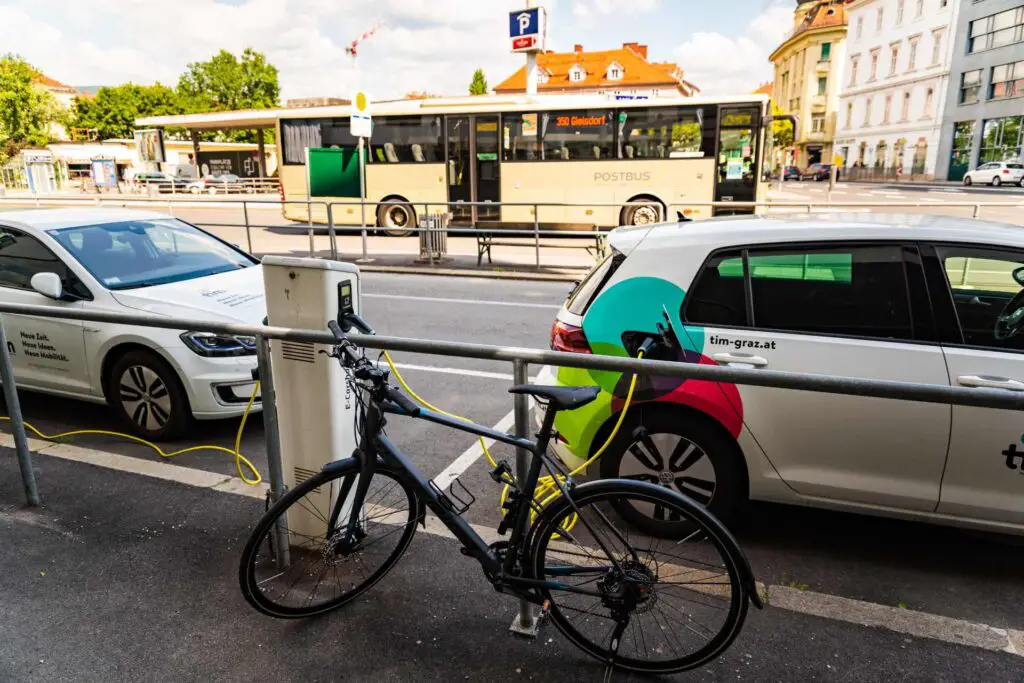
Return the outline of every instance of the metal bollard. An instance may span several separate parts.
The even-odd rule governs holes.
[[[539,222],[539,210],[537,205],[535,204],[533,208],[534,210],[534,227],[535,249],[535,266],[539,269],[541,265],[540,260],[540,245]]]
[[[974,204],[973,218],[978,218],[980,217],[981,209],[981,204]]]
[[[267,456],[270,504],[276,503],[286,492],[283,478],[278,421],[276,410],[276,394],[271,370],[269,340],[257,335],[256,342],[259,379],[261,386],[261,401]],[[282,515],[278,520],[276,529],[275,558],[279,567],[286,567],[290,563],[289,552],[289,537],[286,516]]]
[[[40,502],[24,425],[8,344],[0,315],[0,377],[3,383],[3,390],[12,428],[16,452],[22,477],[27,502],[28,506],[39,506]]]
[[[339,256],[333,219],[333,204],[329,202],[326,205],[326,212],[330,247],[331,259],[334,260],[338,260]]]
[[[519,614],[516,616],[510,629],[515,633],[524,636],[534,638],[538,635],[539,623],[533,604],[525,600],[520,600]],[[529,398],[526,394],[517,394],[514,399],[514,427],[516,436],[527,437],[530,431]],[[516,476],[519,481],[525,480],[530,466],[531,454],[527,449],[516,448]],[[522,360],[513,360],[513,380],[515,384],[526,384],[528,380],[528,363]],[[528,527],[530,519],[528,514],[524,521],[524,525]]]

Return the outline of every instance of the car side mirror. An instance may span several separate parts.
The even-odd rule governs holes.
[[[61,300],[64,293],[61,279],[56,273],[50,272],[40,272],[31,277],[30,284],[33,290],[49,298],[56,300]]]

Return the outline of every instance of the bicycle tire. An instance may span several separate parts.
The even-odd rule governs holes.
[[[301,618],[324,613],[339,608],[366,591],[386,575],[396,564],[410,544],[422,515],[422,507],[415,493],[391,470],[378,462],[371,488],[379,477],[392,483],[408,507],[408,516],[403,521],[401,511],[379,513],[390,508],[380,506],[372,511],[378,517],[366,518],[365,522],[389,518],[378,525],[402,528],[400,533],[389,529],[384,537],[397,534],[395,547],[378,567],[348,589],[326,602],[299,607],[281,604],[270,597],[264,587],[268,579],[260,581],[257,572],[261,551],[269,552],[264,566],[272,571],[278,571],[277,576],[284,576],[292,568],[278,569],[274,560],[274,544],[272,531],[278,518],[304,500],[311,492],[349,477],[357,478],[361,468],[355,459],[349,459],[330,470],[320,472],[287,493],[266,512],[253,530],[242,552],[239,569],[239,581],[243,595],[252,606],[264,614],[279,618]],[[314,556],[319,553],[324,566],[314,588],[313,595],[319,589],[328,564],[335,568],[344,562],[354,558],[353,565],[363,562],[358,555],[365,553],[366,546],[361,543],[349,553],[342,556],[330,545],[331,539],[325,535],[326,548],[301,548],[309,555]],[[369,492],[364,511],[373,503]],[[294,584],[303,576],[301,567]],[[290,543],[290,552],[296,552],[296,548]],[[308,505],[303,505],[303,511],[309,511]],[[307,535],[307,539],[320,540]]]
[[[695,530],[688,539],[705,538],[722,562],[722,576],[728,576],[728,582],[710,582],[700,574],[718,570],[716,565],[691,558],[678,558],[689,564],[648,562],[640,555],[632,555],[636,560],[619,559],[619,564],[633,573],[637,583],[647,582],[647,596],[630,616],[651,613],[658,628],[654,634],[659,639],[648,646],[642,624],[638,636],[634,625],[632,636],[634,650],[661,653],[655,642],[671,644],[678,625],[700,635],[693,624],[702,625],[710,634],[703,645],[692,652],[670,659],[645,660],[623,654],[625,634],[620,634],[617,652],[581,632],[580,626],[567,616],[567,612],[583,612],[583,622],[592,617],[613,621],[614,617],[602,615],[602,610],[612,611],[601,598],[601,609],[569,607],[568,601],[579,594],[562,590],[540,587],[539,592],[548,603],[548,613],[558,629],[574,644],[588,654],[615,667],[640,673],[661,674],[680,672],[704,665],[724,652],[738,635],[747,614],[750,583],[744,573],[745,559],[736,541],[720,522],[699,504],[676,492],[645,482],[610,478],[581,485],[571,490],[570,498],[560,497],[541,512],[530,531],[530,555],[526,566],[534,579],[553,579],[550,574],[570,566],[563,560],[547,569],[546,561],[553,543],[560,544],[552,550],[554,555],[568,556],[574,553],[561,548],[564,543],[573,543],[590,532],[590,525],[581,531],[588,509],[603,502],[611,513],[623,498],[664,505],[690,521]],[[716,596],[728,585],[729,596],[721,625],[715,630],[697,622],[687,613],[664,613],[659,623],[657,609],[659,600],[667,607],[678,609],[669,599],[667,589],[658,589],[661,585],[674,586],[693,593],[690,602],[714,609]],[[636,540],[645,544],[646,557],[652,558],[660,543],[679,545],[685,541],[667,541],[639,535]],[[658,582],[661,569],[674,572],[665,579],[698,572],[691,582]],[[569,533],[565,532],[565,520],[577,513],[581,518]],[[610,581],[612,567],[606,567],[603,582]],[[594,518],[612,521],[602,511]],[[624,545],[629,546],[630,535],[627,530]],[[578,568],[584,572],[588,564],[580,564]],[[588,552],[590,560],[601,559]],[[678,622],[680,615],[687,621]]]

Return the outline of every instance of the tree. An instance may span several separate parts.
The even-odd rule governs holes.
[[[793,126],[791,122],[787,120],[777,120],[773,122],[773,138],[776,147],[781,149],[790,147],[794,141],[794,135]],[[771,106],[773,117],[784,115],[786,113],[773,101]]]
[[[18,56],[8,54],[0,58],[0,164],[26,147],[43,146],[51,141],[51,123],[61,124],[66,122],[66,116],[61,106],[51,94],[33,84],[33,80],[39,72]]]
[[[489,89],[483,69],[477,68],[474,73],[469,88],[469,93],[472,95],[484,95],[488,93]]]
[[[239,58],[224,49],[207,61],[190,63],[178,82],[177,93],[185,110],[189,112],[202,112],[273,108],[279,106],[280,89],[278,79],[278,70],[268,62],[263,54],[247,47]],[[254,136],[251,131],[239,131],[228,137],[240,141],[254,141]]]
[[[100,139],[117,138],[131,138],[135,129],[135,119],[146,116],[169,115],[184,113],[184,109],[176,92],[169,87],[157,83],[151,86],[129,83],[118,86],[101,87],[93,98],[79,97],[76,101],[74,127],[95,129]]]

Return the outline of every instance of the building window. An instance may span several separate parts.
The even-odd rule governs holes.
[[[851,57],[851,64],[850,73],[849,86],[853,86],[856,84],[857,76],[857,72],[859,61],[859,55],[855,55]]]
[[[1007,161],[1019,161],[1021,156],[1022,136],[1024,129],[1024,116],[1012,116],[1003,118],[985,120],[982,127],[981,146],[979,163]]]
[[[578,65],[574,65],[570,70],[569,75],[570,81],[575,82],[580,82],[584,80],[586,76],[586,72],[583,68]]]
[[[940,63],[941,57],[942,41],[944,34],[944,29],[939,29],[934,31],[933,32],[933,49],[931,61],[932,66]]]
[[[871,61],[870,72],[868,80],[869,82],[875,80],[877,76],[877,70],[879,55],[879,49],[874,49],[871,53]]]
[[[544,84],[548,82],[549,76],[548,71],[542,69],[537,72],[537,80],[538,84]]]
[[[853,110],[853,102],[847,103],[846,111],[845,128],[848,129],[852,128]]]
[[[924,0],[916,0],[916,7],[915,18],[920,18],[923,14],[924,4]]]
[[[870,126],[871,114],[872,97],[869,96],[866,100],[865,109],[864,115],[863,126],[866,127]]]
[[[621,80],[623,77],[623,71],[620,65],[616,63],[609,66],[607,70],[607,79],[614,81]]]
[[[825,129],[825,118],[823,114],[813,114],[811,122],[812,124],[812,133],[824,133]]]
[[[894,76],[896,73],[899,54],[899,43],[891,45],[890,73],[889,71],[889,76]]]
[[[992,67],[991,74],[991,82],[989,88],[989,99],[1003,99],[1024,96],[1024,60],[1019,62]]]
[[[905,0],[897,0],[896,18],[895,23],[897,26],[901,25],[903,21],[904,13]]]
[[[909,41],[908,72],[915,70],[916,64],[917,50],[919,39],[915,37]]]
[[[932,113],[934,94],[934,88],[929,87],[926,92],[924,107],[922,114],[922,118],[928,119],[932,117]]]
[[[968,34],[968,52],[971,53],[1024,41],[1024,6],[1016,8],[978,19],[970,22]]]
[[[824,96],[827,92],[827,77],[819,77],[817,84],[817,94],[820,96]]]
[[[982,69],[975,70],[964,72],[961,77],[959,100],[959,104],[970,104],[978,102],[980,95]]]
[[[954,132],[949,171],[947,179],[955,181],[961,181],[971,164],[971,154],[975,125],[975,121],[963,121],[954,123]]]
[[[882,123],[886,124],[890,122],[890,118],[892,99],[892,94],[887,94],[884,99],[883,113],[882,118]]]
[[[909,91],[904,93],[902,104],[900,120],[904,122],[908,121],[909,115],[910,104],[911,98],[911,94]]]
[[[887,145],[886,141],[882,140],[877,143],[875,153],[875,168],[885,168],[887,159]]]
[[[821,46],[820,61],[830,61],[831,53],[831,42],[823,42]]]
[[[876,33],[881,33],[883,26],[884,12],[884,8],[878,8],[876,15]]]
[[[856,39],[861,39],[863,32],[863,25],[864,23],[863,16],[859,16],[857,19],[856,30]]]

